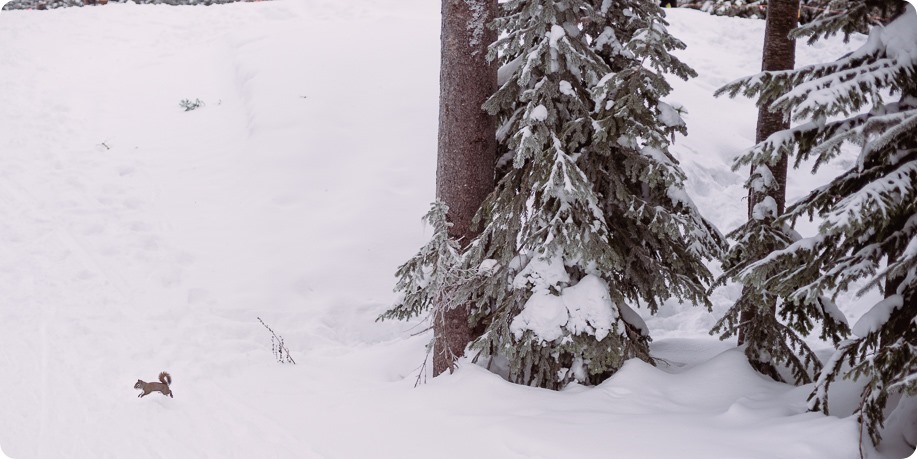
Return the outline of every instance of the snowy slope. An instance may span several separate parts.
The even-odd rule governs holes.
[[[560,458],[615,453],[622,457],[856,458],[854,421],[804,412],[806,389],[777,384],[754,373],[737,351],[705,334],[716,318],[700,308],[672,303],[650,320],[656,354],[666,360],[658,369],[634,360],[602,386],[554,392],[512,385],[467,363],[454,375],[413,388],[429,335],[413,336],[423,325],[372,322],[392,301],[393,272],[429,235],[419,221],[433,197],[437,122],[439,3],[427,0],[287,0],[208,7],[181,7],[124,5],[45,11],[11,11],[0,14],[0,421],[0,445],[10,457],[275,457],[328,458],[381,457],[481,457]],[[673,9],[671,30],[690,46],[681,56],[702,75],[688,83],[677,82],[671,100],[687,107],[690,137],[677,139],[676,151],[690,178],[689,193],[724,233],[744,219],[744,171],[730,172],[730,159],[753,142],[755,108],[750,101],[711,98],[719,85],[757,70],[764,24]],[[132,386],[138,378],[150,381],[163,369],[173,373],[175,399],[155,394],[138,400]],[[270,335],[255,319],[259,316],[284,338],[298,365],[280,365],[272,361]],[[800,50],[800,64],[830,59],[856,46],[838,41]],[[836,170],[816,179],[791,177],[790,192],[797,197]],[[727,288],[716,292],[716,311],[723,311],[736,292]],[[199,98],[207,105],[184,113],[178,101]],[[842,304],[853,320],[862,311]]]

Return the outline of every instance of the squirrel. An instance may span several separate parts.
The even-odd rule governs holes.
[[[160,391],[163,395],[167,395],[171,398],[174,398],[170,387],[172,380],[170,374],[164,371],[159,374],[159,382],[145,382],[139,379],[133,388],[144,391],[137,396],[142,398],[142,397],[147,395],[154,391]]]

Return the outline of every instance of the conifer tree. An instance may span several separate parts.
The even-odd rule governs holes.
[[[828,299],[820,297],[813,307],[792,303],[752,284],[744,286],[740,298],[714,326],[712,333],[720,333],[721,340],[737,334],[739,346],[743,346],[751,366],[779,381],[785,380],[777,368],[784,365],[790,368],[796,383],[808,383],[821,368],[820,362],[801,336],[811,333],[815,318],[823,324],[821,338],[831,338],[836,344],[847,332],[848,327],[842,316]],[[771,164],[753,164],[748,184],[748,222],[728,235],[737,242],[728,252],[723,264],[724,274],[716,283],[721,284],[734,277],[750,264],[777,250],[782,249],[798,239],[798,235],[786,225],[775,223],[775,219],[784,213],[786,197],[787,156],[783,154]],[[762,71],[791,70],[795,63],[795,40],[789,39],[789,34],[796,26],[800,0],[771,0],[768,6],[762,64]],[[759,109],[755,140],[760,143],[773,134],[790,128],[789,119],[783,112],[771,112],[766,99],[758,100]]]
[[[767,17],[769,4],[768,0],[702,0],[689,3],[685,5],[718,16],[740,17],[758,19],[763,19]],[[836,4],[832,5],[833,0],[801,0],[798,18],[800,24],[807,24],[817,18],[840,12]],[[864,17],[868,22],[853,23],[859,27],[858,31],[867,33],[869,25],[874,25],[889,21],[889,15],[883,11],[879,2],[866,1],[862,4],[871,12]]]
[[[477,218],[484,227],[463,257],[464,268],[474,277],[459,290],[473,304],[471,319],[480,334],[471,346],[513,382],[557,389],[572,381],[593,385],[618,369],[626,358],[637,357],[651,363],[648,328],[634,309],[643,306],[654,312],[667,297],[709,306],[705,291],[711,276],[701,259],[719,254],[723,245],[720,233],[701,217],[683,190],[684,175],[668,149],[670,136],[686,129],[678,109],[660,100],[671,90],[662,73],[686,79],[696,74],[668,52],[685,46],[667,32],[661,10],[653,0],[510,0],[495,23],[502,36],[491,48],[491,57],[501,59],[500,87],[484,107],[499,119],[498,138],[506,152],[500,162],[504,167],[495,191],[487,197]]]
[[[695,2],[689,3],[689,6],[714,15],[719,16],[739,17],[761,19],[766,18],[766,10],[767,0],[703,0]]]
[[[470,223],[483,200],[494,187],[494,166],[496,147],[494,119],[480,108],[496,88],[496,66],[486,59],[488,45],[497,37],[486,25],[496,14],[497,0],[442,0],[442,15],[439,130],[437,164],[437,199],[446,204],[449,236],[461,245],[467,244],[476,234]],[[443,300],[433,311],[434,342],[433,347],[433,376],[452,369],[456,359],[462,356],[471,338],[467,306],[442,296]]]
[[[741,270],[741,279],[800,307],[793,315],[806,318],[823,307],[824,298],[833,299],[848,288],[860,288],[860,293],[882,285],[884,296],[852,328],[855,338],[843,342],[821,372],[810,400],[810,408],[827,412],[829,387],[840,378],[851,377],[865,385],[855,414],[874,444],[879,442],[887,402],[892,394],[917,395],[917,12],[910,6],[887,26],[872,28],[865,46],[833,62],[808,66],[793,71],[765,72],[730,83],[721,92],[762,97],[773,109],[793,118],[799,125],[772,135],[737,159],[739,164],[769,165],[783,154],[795,157],[796,168],[802,161],[812,161],[815,169],[837,158],[844,144],[851,143],[859,147],[859,156],[849,170],[788,208],[775,222],[784,225],[800,217],[818,215],[822,220],[817,235],[800,239]],[[840,32],[849,34],[861,29],[875,9],[901,12],[904,3],[894,0],[869,2],[833,0],[828,13],[795,31],[794,36],[811,36],[810,42]]]
[[[398,279],[395,289],[398,296],[392,308],[381,315],[378,320],[390,319],[407,320],[422,316],[439,305],[453,306],[455,286],[467,281],[467,276],[463,276],[460,269],[461,248],[458,242],[449,236],[449,229],[454,225],[447,221],[448,206],[441,201],[435,201],[423,219],[434,231],[430,241],[396,271]]]
[[[395,289],[399,297],[391,309],[377,319],[407,319],[425,315],[430,321],[434,332],[429,348],[433,355],[433,376],[452,370],[456,360],[462,356],[472,336],[468,317],[469,307],[456,288],[468,280],[460,264],[463,248],[476,234],[472,221],[483,200],[494,187],[496,143],[494,118],[482,109],[482,105],[493,93],[496,87],[496,66],[487,59],[487,48],[496,38],[494,31],[485,26],[495,16],[497,0],[442,0],[442,15],[439,130],[437,164],[437,200],[424,218],[434,229],[434,236],[418,253],[399,268],[396,274],[398,279]]]

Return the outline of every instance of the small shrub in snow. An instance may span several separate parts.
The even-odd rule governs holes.
[[[179,104],[182,109],[187,112],[198,108],[204,105],[204,102],[199,99],[192,101],[189,99],[183,99]]]
[[[29,9],[40,9],[38,10],[72,7],[80,7],[88,5],[84,0],[12,0],[2,6],[2,10]],[[177,6],[184,5],[206,5],[232,3],[243,1],[254,1],[252,0],[111,0],[112,3],[126,3],[128,2],[140,4],[161,4]],[[100,4],[104,4],[102,1],[96,0]]]
[[[285,346],[283,338],[275,333],[259,316],[257,319],[271,334],[271,348],[274,356],[278,363],[290,363],[294,364],[296,363],[291,356],[289,351]]]
[[[28,9],[35,9],[40,10],[61,8],[68,7],[80,7],[84,6],[83,0],[13,0],[3,5],[2,9],[5,10]]]
[[[683,6],[693,8],[718,16],[742,17],[757,19],[764,19],[766,16],[766,0],[702,0],[700,1],[691,1]]]

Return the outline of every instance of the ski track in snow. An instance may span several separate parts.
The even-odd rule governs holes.
[[[597,389],[574,387],[559,393],[511,385],[467,363],[456,375],[412,389],[428,336],[411,337],[422,325],[372,322],[392,299],[393,272],[429,235],[419,221],[433,197],[436,145],[439,5],[425,0],[362,2],[303,0],[201,7],[119,5],[38,12],[13,11],[0,14],[0,304],[0,444],[11,457],[427,457],[448,441],[439,457],[574,457],[606,451],[610,431],[625,457],[705,457],[854,457],[853,422],[803,412],[806,390],[772,383],[752,372],[730,345],[705,336],[714,318],[700,308],[670,304],[649,320],[660,368],[634,361]],[[756,70],[758,58],[742,40],[763,30],[763,23],[707,17],[695,12],[672,11],[672,32],[690,45],[682,58],[703,74],[691,83],[676,83],[672,101],[685,104],[690,137],[677,139],[675,151],[689,176],[688,192],[724,233],[744,219],[742,173],[729,171],[729,162],[753,137],[754,109],[748,100],[710,100],[714,88]],[[136,379],[153,380],[162,369],[173,373],[175,399],[153,394],[138,401],[132,386]],[[254,317],[260,316],[284,337],[299,365],[282,367],[271,360],[269,335]],[[811,62],[855,45],[801,52]],[[722,288],[713,298],[720,313],[737,292]],[[198,97],[207,105],[184,113],[177,102]],[[452,435],[475,440],[455,444]]]

